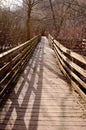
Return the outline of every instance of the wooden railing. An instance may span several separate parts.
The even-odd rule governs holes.
[[[50,35],[49,34],[49,39],[50,45],[55,52],[57,60],[58,60],[58,63],[61,70],[64,74],[70,81],[71,84],[74,88],[81,96],[86,102],[86,57],[80,55],[74,52],[69,49],[68,49],[62,45],[57,41]]]
[[[11,86],[12,88],[12,84],[10,86],[10,82],[11,83],[15,82],[16,80],[16,79],[20,73],[21,71],[25,66],[33,53],[34,50],[40,39],[40,36],[35,36],[35,37],[28,41],[8,51],[1,54],[0,55],[0,101],[2,98],[8,90]]]

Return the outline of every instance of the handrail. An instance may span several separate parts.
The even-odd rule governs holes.
[[[1,54],[0,55],[0,100],[2,100],[2,98],[5,94],[8,89],[10,89],[10,84],[11,82],[15,82],[17,77],[18,77],[18,76],[22,69],[24,69],[25,66],[33,53],[34,49],[35,51],[36,46],[40,40],[40,35],[39,35],[37,36],[36,36],[30,40],[12,49]]]
[[[56,57],[58,61],[59,66],[61,70],[64,74],[70,81],[70,82],[73,87],[86,102],[86,57],[78,54],[75,52],[74,52],[71,50],[65,47],[57,41],[49,34],[49,38],[50,46],[54,49],[56,56]]]

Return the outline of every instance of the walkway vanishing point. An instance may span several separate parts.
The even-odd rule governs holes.
[[[34,53],[31,59],[27,65],[24,71],[21,75],[14,89],[7,100],[4,106],[0,108],[0,130],[86,130],[86,119],[83,118],[83,111],[77,101],[77,96],[70,90],[70,86],[60,71],[57,63],[56,62],[55,56],[53,51],[49,46],[49,45],[48,41],[46,37],[42,37],[41,41],[36,48]]]

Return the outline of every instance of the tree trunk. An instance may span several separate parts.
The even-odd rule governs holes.
[[[26,25],[27,35],[27,40],[31,39],[30,38],[30,25],[31,13],[32,8],[31,7],[31,1],[28,6],[27,17]]]
[[[26,31],[27,35],[27,40],[30,40],[30,18],[28,16],[26,23],[26,27],[27,33]]]

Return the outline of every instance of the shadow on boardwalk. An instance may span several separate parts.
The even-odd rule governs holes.
[[[77,106],[77,105],[76,101],[74,104],[74,100],[71,91],[68,90],[69,85],[67,84],[65,79],[61,74],[58,67],[57,67],[55,63],[55,59],[53,58],[52,51],[47,45],[43,45],[48,43],[46,38],[42,38],[42,41],[37,47],[32,58],[25,69],[12,93],[9,96],[4,106],[5,107],[0,108],[0,114],[1,112],[0,119],[0,130],[71,130],[69,129],[76,130],[85,130],[86,122],[79,118],[81,114],[81,112]],[[82,122],[79,125],[78,121]],[[57,68],[57,73],[56,71]],[[73,118],[70,117],[72,116]]]
[[[11,104],[8,110],[5,110],[5,114],[6,114],[1,124],[0,125],[0,130],[2,129],[3,130],[7,129],[8,130],[8,129],[11,130],[9,129],[15,130],[13,129],[18,130],[28,130],[26,129],[30,130],[32,129],[37,130],[38,122],[39,113],[40,107],[41,96],[42,88],[43,72],[43,62],[44,46],[44,42],[40,43],[42,44],[39,43],[31,60],[27,67],[28,67],[27,71],[20,76],[24,79],[23,80],[19,86],[18,88],[19,88],[17,92],[17,93],[13,90],[12,94],[11,95],[9,101],[10,99],[10,104]],[[26,112],[26,111],[28,108],[28,106],[31,94],[33,93],[31,92],[33,92],[35,96],[33,104],[31,111],[30,120],[26,120],[26,124],[24,119]],[[27,90],[24,95],[21,105],[20,104],[18,101],[19,96],[20,98],[21,93],[25,88],[26,90],[25,84],[28,83],[28,86]],[[38,75],[38,77],[37,88],[34,87],[35,79],[36,75]],[[12,117],[13,111],[17,112],[16,113],[16,118],[14,113],[13,118],[14,119],[11,119],[12,122],[9,122],[11,117]],[[29,74],[32,67],[32,71],[33,71],[31,75],[30,76],[30,80],[29,78]],[[36,113],[36,114],[34,117],[34,112],[35,108],[37,110]],[[35,117],[35,123],[33,127],[32,123],[34,120]],[[37,71],[38,65],[39,67],[39,71]],[[28,126],[25,125],[28,124]],[[44,40],[43,38],[42,41]],[[0,110],[1,112],[1,108]],[[14,121],[14,125],[13,123]],[[12,123],[12,127],[11,124]],[[8,103],[9,105],[9,102]]]

